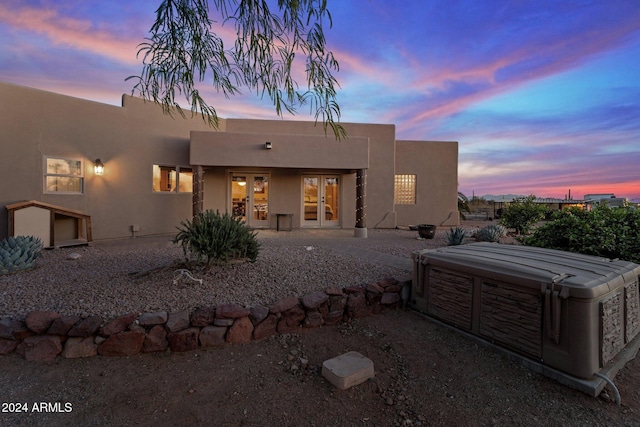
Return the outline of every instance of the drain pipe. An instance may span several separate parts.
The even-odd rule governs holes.
[[[595,377],[596,376],[606,381],[608,385],[610,385],[614,392],[616,402],[619,407],[621,404],[621,397],[619,391],[611,379],[610,379],[606,376],[599,373],[595,373]]]

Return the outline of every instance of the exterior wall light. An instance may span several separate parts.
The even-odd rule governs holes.
[[[103,175],[104,171],[104,163],[99,159],[101,158],[97,158],[94,163],[94,170],[96,175]]]
[[[268,141],[266,142],[265,143],[265,149],[272,149],[272,143]]]

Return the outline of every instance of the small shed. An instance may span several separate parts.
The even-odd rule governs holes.
[[[30,235],[40,238],[45,248],[55,248],[90,244],[92,242],[91,217],[83,212],[42,202],[30,200],[6,205],[9,217],[9,236]]]

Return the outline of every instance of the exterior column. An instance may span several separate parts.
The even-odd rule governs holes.
[[[194,218],[200,213],[204,212],[204,171],[203,166],[199,165],[193,166],[193,183],[192,206],[192,214]]]
[[[356,221],[354,233],[354,237],[365,238],[367,237],[366,219],[366,169],[358,169],[356,172]]]

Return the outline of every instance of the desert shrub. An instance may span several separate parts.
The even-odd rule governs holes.
[[[448,245],[458,245],[462,244],[466,235],[466,229],[459,227],[454,228],[452,226],[446,234],[445,238]]]
[[[493,242],[500,242],[498,241],[508,233],[505,227],[499,224],[491,224],[479,230],[476,234],[476,240],[480,241]]]
[[[535,231],[532,236],[525,238],[525,244],[535,246],[568,251],[611,258],[618,258],[633,262],[640,263],[640,210],[631,207],[613,208],[604,205],[596,207],[588,212],[576,207],[555,213],[552,220]]]
[[[464,220],[466,219],[466,214],[465,216],[464,212],[469,213],[471,213],[471,209],[470,207],[468,198],[462,193],[458,191],[458,197],[457,201],[459,214],[461,219]]]
[[[530,234],[532,227],[544,218],[548,210],[546,206],[534,202],[536,197],[533,195],[516,199],[507,206],[502,213],[500,223],[505,227],[515,229],[516,233],[522,235]]]
[[[37,258],[40,256],[43,245],[40,239],[33,236],[14,236],[0,241],[0,274],[6,274],[28,269],[34,267]]]
[[[259,252],[259,244],[256,238],[256,233],[249,229],[241,218],[227,214],[221,214],[217,211],[208,210],[197,215],[191,220],[182,221],[178,228],[179,232],[174,239],[174,243],[180,244],[185,255],[195,255],[199,262],[206,261],[205,268],[209,268],[214,262],[225,262],[236,259],[247,259],[252,262],[256,260]]]

